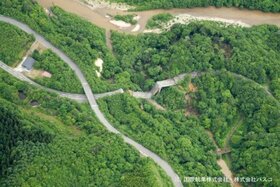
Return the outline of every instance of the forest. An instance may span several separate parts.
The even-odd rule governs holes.
[[[121,137],[110,133],[101,125],[87,105],[81,105],[58,96],[54,94],[50,94],[38,89],[33,88],[11,77],[0,69],[0,137],[2,141],[0,143],[0,186],[6,187],[15,186],[70,186],[74,185],[83,186],[142,186],[146,185],[151,186],[172,186],[169,179],[162,170],[149,159],[140,157],[138,152],[131,147],[124,143]],[[32,107],[31,104],[35,100],[40,104]]]
[[[161,112],[145,102],[138,101],[130,96],[124,95],[120,95],[109,98],[102,99],[100,102],[103,111],[110,120],[123,132],[133,137],[137,140],[169,161],[181,176],[193,174],[197,176],[217,176],[219,171],[215,162],[215,155],[213,144],[206,133],[205,129],[212,132],[219,147],[223,148],[227,146],[231,149],[229,164],[236,175],[242,177],[263,177],[272,178],[273,182],[269,183],[265,182],[258,182],[253,184],[257,186],[279,186],[279,181],[279,156],[280,149],[278,143],[280,140],[279,132],[280,104],[262,88],[255,83],[235,76],[228,72],[224,71],[219,73],[211,72],[205,74],[191,81],[197,87],[197,91],[191,93],[186,87],[185,83],[175,87],[162,90],[157,100],[168,110]],[[191,100],[186,100],[188,94]],[[248,187],[251,184],[243,184]],[[229,136],[231,130],[233,134]],[[208,168],[204,168],[205,164]]]
[[[1,0],[0,5],[0,13],[21,20],[45,37],[64,52],[78,64],[95,92],[109,91],[120,87],[133,90],[149,90],[157,81],[176,76],[181,73],[199,72],[199,76],[193,79],[188,78],[177,86],[162,90],[154,99],[166,109],[161,111],[145,101],[135,99],[127,94],[117,95],[98,101],[107,118],[121,131],[156,153],[169,162],[182,179],[186,176],[223,176],[216,161],[219,157],[216,153],[215,148],[206,131],[211,131],[219,147],[229,146],[231,151],[228,155],[228,161],[234,174],[241,177],[270,177],[274,180],[270,183],[258,181],[255,186],[280,186],[279,165],[280,73],[280,31],[278,27],[270,25],[263,25],[246,28],[210,22],[193,22],[187,25],[174,25],[171,29],[160,34],[150,34],[130,35],[112,32],[113,53],[106,47],[104,30],[57,7],[51,9],[52,16],[47,16],[44,11],[36,2],[29,0]],[[0,186],[35,186],[49,184],[53,186],[89,185],[98,186],[171,186],[170,181],[160,169],[151,160],[140,157],[138,153],[124,142],[119,136],[108,133],[98,121],[87,104],[79,104],[28,86],[16,80],[0,70],[0,135],[1,169]],[[233,6],[275,12],[279,12],[279,1],[273,1],[210,1],[161,1],[127,1],[135,4],[142,2],[142,8],[157,8],[207,6]],[[24,49],[28,47],[34,39],[9,25],[0,24],[4,31],[1,41],[0,59],[11,66],[21,58]],[[47,69],[52,72],[61,71],[71,75],[69,70],[53,53],[47,52],[42,54],[35,53],[34,57],[40,62],[37,66]],[[96,77],[94,61],[98,58],[104,59],[104,70],[101,78]],[[153,18],[155,28],[159,26],[158,22],[169,20],[167,16]],[[194,186],[230,186],[227,184],[205,183]],[[66,80],[64,76],[54,77],[56,83]],[[18,38],[14,40],[7,40],[11,33]],[[64,89],[59,84],[53,84],[53,88]],[[55,66],[43,62],[55,60]],[[50,82],[40,82],[48,87]],[[189,89],[192,83],[193,90]],[[144,2],[149,2],[150,7]]]
[[[160,28],[161,29],[165,23],[166,23],[174,18],[174,16],[168,13],[160,13],[162,14],[158,14],[151,17],[148,21],[146,27],[148,29]]]
[[[210,69],[223,69],[243,75],[260,83],[267,87],[279,100],[279,77],[280,63],[279,42],[280,44],[279,30],[276,26],[268,25],[254,26],[250,28],[244,28],[232,26],[225,26],[218,23],[208,22],[195,22],[188,25],[176,25],[172,27],[171,31],[160,34],[148,34],[135,36],[112,32],[112,40],[114,56],[107,48],[105,42],[105,34],[103,30],[86,21],[64,11],[57,7],[52,7],[52,14],[57,15],[48,17],[37,3],[33,3],[29,0],[25,0],[22,2],[15,1],[11,5],[8,0],[0,1],[0,13],[6,15],[14,17],[26,23],[43,35],[62,50],[77,63],[86,76],[94,92],[102,92],[117,89],[121,87],[134,90],[147,90],[151,88],[155,81],[164,79],[168,77],[173,77],[183,72],[198,71],[202,71]],[[105,61],[101,78],[98,78],[95,73],[96,68],[93,62],[99,57]]]
[[[36,49],[32,56],[36,61],[34,65],[35,70],[43,71],[47,71],[52,74],[52,78],[46,78],[39,75],[34,75],[37,73],[28,73],[29,75],[34,74],[30,77],[36,82],[43,86],[57,90],[72,93],[83,93],[82,87],[79,81],[74,73],[66,63],[59,58],[59,57],[49,50],[44,51],[40,54]],[[34,40],[33,36],[27,34],[16,27],[9,24],[0,22],[0,26],[2,30],[0,34],[1,43],[0,52],[0,60],[8,65],[13,66],[17,65],[22,59],[25,54],[30,48],[31,44]]]
[[[158,110],[146,102],[138,100],[128,95],[124,94],[125,95],[118,95],[99,100],[101,110],[105,113],[107,118],[122,132],[140,142],[145,146],[159,155],[170,163],[183,180],[184,176],[204,176],[221,177],[223,176],[216,162],[215,147],[208,137],[203,128],[195,117],[187,119],[184,115],[170,111],[166,112]],[[227,186],[227,183],[200,183],[195,186]]]
[[[279,100],[279,88],[278,84],[280,75],[280,50],[279,46],[280,40],[279,34],[280,29],[277,26],[267,25],[254,26],[249,28],[245,28],[233,26],[226,26],[220,23],[206,22],[193,22],[187,25],[182,25],[178,24],[173,26],[170,31],[167,31],[160,34],[149,34],[134,36],[113,32],[112,37],[113,49],[123,71],[130,73],[132,82],[140,86],[141,89],[148,90],[154,85],[156,81],[173,77],[181,73],[196,71],[201,72],[211,70],[218,70],[225,69],[231,72],[242,75],[259,83],[268,88]]]
[[[37,61],[34,65],[34,69],[42,71],[46,71],[52,74],[52,78],[41,77],[37,77],[33,80],[43,86],[57,90],[70,93],[83,93],[83,90],[81,85],[73,70],[63,61],[55,54],[51,51],[47,50],[42,52],[35,51],[32,55],[32,57]]]
[[[48,40],[67,54],[71,59],[75,61],[85,75],[93,91],[97,93],[102,92],[116,90],[121,83],[118,82],[118,77],[123,77],[120,67],[119,69],[118,61],[106,46],[105,37],[105,30],[104,30],[73,14],[67,13],[58,7],[52,7],[51,12],[53,16],[49,16],[45,13],[44,9],[35,2],[31,0],[2,0],[0,3],[0,14],[15,18],[27,24],[33,29],[44,36]],[[95,71],[97,68],[94,63],[97,58],[101,58],[105,63],[103,68],[102,77],[98,78]]]
[[[219,7],[234,7],[252,9],[260,10],[266,12],[280,12],[280,2],[277,0],[256,1],[252,0],[245,0],[247,1],[239,0],[198,0],[145,0],[110,0],[108,1],[114,2],[118,2],[125,3],[136,6],[136,9],[139,10],[154,9],[163,8],[167,9],[172,8],[183,8],[204,7],[212,6]]]
[[[256,186],[280,186],[279,173],[277,172],[280,168],[278,164],[279,160],[280,147],[278,143],[280,140],[279,132],[280,128],[279,122],[280,116],[280,104],[262,88],[248,80],[236,77],[228,72],[218,74],[207,74],[194,80],[194,84],[198,87],[198,91],[193,96],[194,101],[193,106],[197,109],[202,121],[201,124],[213,131],[218,140],[222,137],[223,131],[228,132],[228,128],[232,129],[234,126],[239,125],[229,140],[232,151],[230,155],[231,159],[232,170],[239,176],[251,176],[272,178],[272,183],[260,182]],[[239,117],[239,124],[234,119]]]
[[[29,48],[34,40],[32,36],[27,34],[14,26],[8,24],[3,22],[0,22],[0,31],[1,29],[0,38],[0,60],[4,62],[4,63],[8,65],[13,66],[17,65],[21,60],[24,55],[24,54]]]

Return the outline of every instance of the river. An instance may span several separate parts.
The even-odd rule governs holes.
[[[259,11],[253,10],[249,10],[234,8],[224,8],[206,7],[208,8],[176,9],[171,9],[165,10],[161,9],[144,11],[138,12],[130,12],[136,14],[140,16],[139,22],[140,26],[140,30],[135,33],[141,33],[144,29],[148,19],[157,14],[162,13],[170,13],[174,15],[184,14],[188,14],[193,16],[202,17],[215,18],[219,18],[237,21],[240,21],[246,24],[251,25],[268,24],[272,24],[276,25],[280,27],[280,13],[266,13]],[[131,32],[131,28],[122,29],[110,23],[108,18],[104,16],[108,14],[112,15],[121,14],[127,14],[127,11],[113,9],[107,8],[99,8],[93,9],[77,0],[37,0],[44,8],[48,8],[51,6],[56,5],[60,7],[69,12],[73,13],[82,17],[98,26],[106,29],[107,30],[115,30],[127,32]]]

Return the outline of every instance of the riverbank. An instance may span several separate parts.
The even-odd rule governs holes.
[[[80,16],[98,26],[103,28],[107,30],[112,30],[131,33],[142,33],[145,29],[146,24],[149,19],[153,16],[160,13],[169,13],[175,16],[187,14],[193,17],[203,17],[214,21],[217,20],[228,20],[235,23],[240,23],[248,25],[272,24],[276,25],[280,27],[280,13],[265,13],[260,11],[252,10],[247,10],[235,8],[219,8],[211,7],[203,8],[181,9],[171,9],[167,10],[163,9],[152,10],[137,12],[129,12],[138,15],[140,18],[138,22],[140,29],[137,29],[137,31],[132,32],[133,28],[132,26],[125,29],[122,29],[115,25],[110,23],[110,20],[107,15],[115,15],[119,14],[121,15],[128,14],[128,12],[125,8],[122,9],[115,5],[113,6],[100,6],[97,4],[91,4],[83,3],[83,1],[73,0],[37,0],[39,4],[45,8],[48,8],[54,5],[58,6],[69,12],[73,13]],[[92,1],[93,3],[97,1]]]

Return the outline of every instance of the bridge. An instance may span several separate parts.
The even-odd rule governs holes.
[[[168,163],[156,154],[132,139],[126,136],[120,132],[106,119],[104,115],[99,108],[98,104],[94,95],[84,75],[75,62],[60,50],[54,46],[43,37],[34,31],[28,26],[23,23],[11,18],[0,15],[0,21],[2,21],[16,26],[27,33],[31,34],[35,37],[36,41],[38,41],[43,44],[46,48],[50,49],[57,55],[67,64],[68,64],[75,73],[80,81],[84,90],[85,95],[90,105],[92,110],[101,123],[107,128],[107,130],[113,133],[118,134],[123,138],[125,142],[129,144],[139,151],[140,153],[149,157],[163,169],[172,181],[174,186],[179,187],[184,187],[178,175]]]
[[[151,90],[147,92],[136,92],[130,91],[131,95],[137,98],[147,99],[151,99],[151,98],[162,90],[162,88],[164,88],[176,85],[182,81],[188,74],[192,79],[200,75],[198,72],[193,72],[191,73],[187,73],[181,74],[175,77],[168,79],[160,81],[157,81]]]
[[[228,148],[224,148],[222,149],[217,149],[216,152],[217,155],[221,155],[226,154],[231,152],[232,151]]]

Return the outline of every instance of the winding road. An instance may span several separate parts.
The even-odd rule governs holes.
[[[125,136],[110,124],[103,114],[100,110],[98,105],[96,99],[125,92],[121,89],[111,92],[100,94],[93,94],[91,89],[85,77],[79,68],[74,61],[73,61],[60,50],[54,46],[43,37],[34,31],[26,25],[18,21],[11,18],[0,15],[0,21],[2,21],[16,26],[26,32],[26,33],[34,35],[36,41],[42,43],[45,47],[50,49],[60,57],[64,62],[68,64],[75,73],[80,81],[84,90],[85,94],[74,94],[62,92],[45,87],[38,84],[13,69],[0,61],[0,68],[1,68],[15,77],[30,84],[61,96],[64,97],[75,100],[79,102],[84,102],[88,101],[93,111],[102,124],[111,132],[119,135],[123,137],[124,141],[132,146],[139,151],[142,155],[147,156],[154,160],[167,174],[171,179],[175,187],[179,187],[183,186],[181,181],[179,177],[168,163],[162,159],[157,155],[133,140],[126,136]],[[177,85],[186,75],[190,75],[193,79],[194,78],[204,73],[191,72],[193,73],[186,74],[182,74],[173,78],[157,82],[150,92],[132,92],[132,95],[137,98],[151,99],[152,96],[159,92],[162,88]],[[243,76],[235,73],[229,72],[236,77],[245,79],[253,82],[259,85],[259,84],[254,81]],[[268,94],[273,97],[273,96],[268,89],[260,85]],[[279,102],[274,98],[277,103]]]
[[[161,89],[168,87],[174,86],[180,83],[186,76],[190,76],[191,78],[192,79],[196,77],[200,76],[206,73],[207,72],[198,72],[194,71],[194,72],[180,74],[180,75],[165,80],[157,81],[150,91],[146,92],[134,91],[130,91],[130,93],[133,97],[141,99],[146,99],[152,103],[153,105],[157,105],[156,104],[152,99],[152,97],[161,91]],[[74,100],[80,103],[86,102],[88,101],[86,95],[82,94],[80,94],[68,93],[48,88],[39,84],[28,78],[21,73],[15,70],[1,61],[0,62],[0,68],[7,72],[13,76],[18,79],[26,82],[34,86],[45,90],[49,92],[58,94],[59,96]],[[257,85],[261,88],[270,96],[275,99],[278,104],[278,101],[268,89],[253,80],[246,77],[242,75],[228,71],[226,71],[235,77],[236,78],[244,79],[253,83]],[[120,89],[114,91],[97,94],[94,94],[95,99],[98,99],[106,97],[124,93],[124,91],[121,87]],[[216,74],[220,73],[220,71],[216,70],[215,71]],[[162,106],[158,105],[157,107],[159,108]]]
[[[157,81],[151,90],[147,92],[135,92],[131,91],[131,94],[133,97],[145,99],[150,99],[155,95],[160,92],[162,88],[164,88],[176,85],[182,81],[188,74],[192,79],[200,75],[200,73],[196,72],[190,72],[192,73],[187,73],[181,74],[172,78],[160,81]]]
[[[191,79],[195,79],[193,78],[203,75],[208,72],[197,72],[195,71],[193,72],[181,74],[175,77],[168,79],[160,81],[157,81],[150,91],[144,92],[136,91],[138,92],[132,91],[130,91],[130,93],[133,97],[137,98],[150,100],[150,99],[164,88],[177,85],[178,84],[187,76],[190,76]],[[279,102],[269,90],[269,89],[260,84],[253,80],[244,76],[233,72],[227,71],[230,74],[236,78],[243,79],[257,85],[267,93],[265,94],[267,94],[274,99],[277,104],[279,104]],[[214,70],[213,72],[214,74],[218,74],[222,72],[218,70]]]
[[[74,71],[81,83],[85,93],[87,99],[93,111],[102,124],[111,132],[116,134],[120,134],[123,138],[125,142],[129,144],[139,151],[142,155],[147,156],[154,160],[166,173],[171,179],[175,187],[183,187],[182,183],[179,177],[168,163],[162,159],[157,155],[140,144],[122,134],[115,128],[111,125],[100,110],[95,97],[85,77],[77,65],[67,56],[64,53],[54,46],[40,35],[34,31],[26,25],[14,19],[0,15],[0,21],[2,21],[16,26],[26,32],[26,33],[34,35],[35,39],[44,45],[45,47],[50,49],[62,59],[66,63],[71,67]]]
[[[51,89],[41,85],[28,78],[21,73],[15,70],[9,66],[4,63],[5,62],[0,61],[0,68],[2,69],[13,76],[22,81],[24,81],[38,88],[43,89],[49,92],[57,94],[62,97],[68,98],[69,99],[74,100],[80,103],[86,102],[88,101],[86,95],[82,94],[78,94],[62,92],[57,90]],[[98,94],[94,94],[94,97],[97,99],[104,98],[102,97],[112,96],[112,95],[124,93],[124,90],[122,89],[117,89],[119,90],[115,90],[115,91]]]

